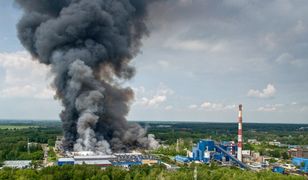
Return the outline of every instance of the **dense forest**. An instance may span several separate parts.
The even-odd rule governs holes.
[[[237,141],[237,123],[201,123],[195,122],[191,123],[185,122],[141,122],[140,124],[148,129],[148,132],[154,134],[156,138],[160,140],[164,144],[168,144],[168,147],[161,147],[154,151],[153,153],[173,156],[177,154],[186,155],[186,151],[176,151],[176,143],[178,139],[182,139],[182,143],[180,143],[181,149],[191,149],[194,143],[198,142],[201,139],[205,139],[209,138],[218,141]],[[268,144],[269,141],[277,140],[283,144],[300,145],[308,145],[308,124],[269,124],[247,123],[243,123],[244,147],[245,150],[254,150],[260,152],[260,154],[278,158],[288,159],[289,157],[287,153],[288,147],[281,147],[273,146]],[[261,144],[255,145],[247,143],[248,139],[257,139]]]
[[[155,134],[156,138],[161,140],[168,144],[172,144],[179,138],[189,138],[196,142],[200,139],[205,138],[210,138],[219,141],[223,140],[228,141],[237,139],[237,123],[205,123],[191,122],[193,123],[185,122],[141,122],[140,124],[145,127],[147,127],[149,133]],[[258,141],[265,142],[276,140],[284,144],[308,145],[308,124],[269,124],[247,123],[243,123],[244,141],[248,139],[257,139]]]
[[[306,178],[299,176],[293,176],[283,175],[267,171],[258,172],[246,171],[235,168],[230,168],[218,167],[214,165],[209,166],[205,165],[198,165],[195,169],[195,166],[187,167],[183,167],[176,171],[167,171],[162,165],[150,166],[152,167],[146,165],[133,167],[128,170],[126,169],[115,167],[109,167],[103,170],[96,166],[91,166],[81,165],[71,166],[67,165],[62,167],[56,166],[44,168],[40,170],[29,169],[19,170],[6,168],[0,171],[0,179],[10,180],[21,179],[29,179],[34,180],[38,179],[51,180],[83,180],[87,179],[92,180],[154,180],[158,179],[175,180],[193,180],[194,175],[196,175],[197,179],[204,180],[210,179],[216,180],[220,179],[224,180],[237,179],[245,180],[248,179],[252,180],[261,179],[266,179],[270,180],[274,179],[285,180],[283,179],[302,180]]]
[[[60,126],[56,125],[48,124],[48,126],[44,125],[35,127],[29,126],[28,128],[24,128],[27,125],[23,124],[14,124],[9,126],[1,124],[0,127],[0,140],[1,138],[0,145],[0,162],[3,162],[5,160],[43,160],[43,152],[41,144],[49,144],[50,146],[54,146],[55,140],[57,135],[61,135],[61,130]],[[29,151],[28,148],[28,141],[29,143]],[[23,128],[17,128],[22,126]]]

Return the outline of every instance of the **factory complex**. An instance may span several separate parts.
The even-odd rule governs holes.
[[[205,139],[207,140],[200,140],[195,147],[192,148],[192,151],[187,151],[187,156],[181,156],[179,155],[175,156],[175,160],[180,163],[198,162],[203,163],[210,163],[211,161],[222,162],[225,164],[233,165],[237,165],[242,168],[248,168],[248,166],[242,162],[237,158],[238,146],[233,143],[235,142],[223,142],[219,143],[214,141],[210,139]]]
[[[239,105],[238,124],[238,142],[236,145],[235,141],[225,141],[217,142],[213,140],[209,139],[202,139],[193,147],[191,151],[187,150],[187,156],[176,155],[174,159],[177,163],[186,164],[193,163],[203,163],[208,164],[212,162],[216,162],[224,166],[237,166],[243,169],[258,170],[271,168],[273,172],[284,174],[288,171],[289,172],[297,172],[308,173],[308,156],[307,149],[304,149],[298,146],[294,147],[290,146],[289,155],[292,158],[291,163],[293,164],[284,164],[274,163],[270,166],[270,161],[272,157],[265,156],[261,156],[259,152],[252,151],[248,150],[243,150],[242,115],[242,105]],[[258,144],[257,140],[251,138],[248,142]],[[276,144],[273,144],[274,147]],[[295,167],[299,167],[298,169]]]
[[[110,155],[96,155],[90,154],[90,155],[83,152],[81,152],[77,154],[79,155],[75,155],[71,157],[59,158],[58,160],[58,164],[59,166],[68,165],[83,165],[81,164],[96,165],[102,167],[112,166],[116,166],[129,167],[133,165],[139,165],[146,164],[150,165],[155,164],[160,164],[160,160],[156,157],[151,155],[144,155],[141,153],[136,152],[132,153],[117,153]]]
[[[239,167],[249,169],[247,165],[242,162],[242,146],[243,142],[242,129],[242,106],[240,103],[239,107],[238,122],[238,142],[236,145],[234,141],[229,142],[225,141],[224,141],[220,143],[214,141],[210,139],[202,140],[199,141],[196,146],[192,148],[192,151],[187,151],[187,157],[178,155],[174,157],[177,162],[184,163],[194,162],[209,163],[212,161],[217,161],[230,165],[238,165]]]

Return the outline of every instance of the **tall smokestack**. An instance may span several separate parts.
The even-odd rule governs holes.
[[[240,104],[239,107],[238,123],[238,146],[237,157],[239,161],[242,161],[242,144],[243,140],[242,133],[242,104]]]

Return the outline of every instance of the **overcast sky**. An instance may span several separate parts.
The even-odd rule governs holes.
[[[244,109],[244,121],[249,122],[286,123],[308,123],[308,2],[303,0],[171,0],[154,4],[150,9],[148,24],[150,36],[144,39],[141,52],[132,62],[137,68],[137,75],[126,84],[132,87],[135,91],[135,101],[132,106],[128,119],[133,120],[158,120],[162,121],[173,120],[182,121],[237,122],[237,105],[242,102]],[[17,39],[15,27],[22,12],[11,1],[0,0],[0,119],[59,119],[58,115],[62,108],[57,100],[53,99],[54,92],[49,85],[52,80],[48,67],[39,64],[28,55]]]

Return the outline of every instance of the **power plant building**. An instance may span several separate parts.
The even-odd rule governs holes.
[[[182,156],[179,155],[175,156],[175,160],[180,163],[188,163],[192,161],[196,161],[204,163],[208,163],[212,161],[229,162],[233,162],[243,168],[247,168],[247,166],[236,158],[237,147],[234,142],[226,142],[226,141],[219,143],[214,141],[210,139],[206,139],[204,140],[200,140],[194,148],[193,146],[192,153],[192,157],[188,157]]]
[[[192,151],[193,155],[193,160],[198,160],[204,162],[209,162],[210,158],[210,156],[209,152],[214,151],[214,141],[210,140],[200,140],[196,147],[193,147]]]
[[[192,161],[196,161],[204,163],[209,163],[210,161],[231,162],[236,164],[243,168],[248,168],[248,166],[243,163],[242,162],[242,146],[243,142],[242,125],[242,105],[239,105],[238,126],[238,141],[237,146],[234,141],[228,141],[216,142],[210,139],[208,139],[200,140],[197,144],[197,145],[192,148],[192,152],[187,153],[188,155],[187,157],[181,156],[175,156],[175,160],[178,162],[183,163],[188,163]]]

